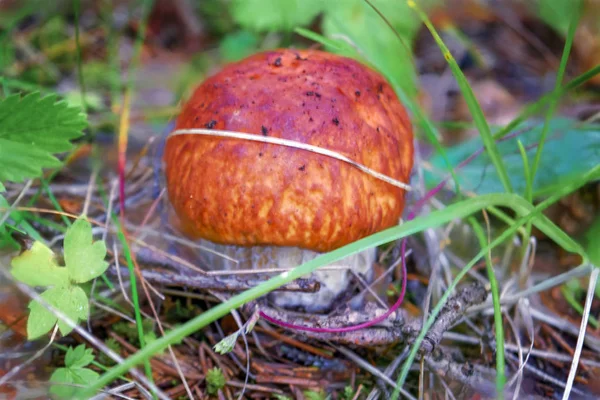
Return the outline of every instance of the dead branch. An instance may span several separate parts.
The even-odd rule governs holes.
[[[230,278],[225,278],[221,276],[205,276],[198,274],[187,274],[160,269],[142,269],[141,274],[149,283],[171,286],[184,287],[192,289],[198,289],[211,290],[223,292],[240,292],[254,287],[266,281],[261,279],[253,279],[238,275]],[[303,292],[314,293],[320,289],[320,284],[312,279],[299,279],[277,289],[278,291]],[[117,275],[116,269],[113,265],[107,272],[112,275]],[[120,271],[122,275],[127,276],[128,272],[127,268],[121,267]]]

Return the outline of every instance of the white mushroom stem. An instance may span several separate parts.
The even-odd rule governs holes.
[[[376,255],[376,249],[372,248],[351,256],[336,263],[339,268],[328,268],[314,272],[311,276],[320,283],[320,290],[315,293],[295,293],[277,292],[271,293],[269,297],[277,306],[285,308],[302,307],[310,312],[320,312],[328,310],[339,296],[348,289],[353,272],[362,275],[369,281],[372,274],[372,268]],[[231,259],[236,259],[236,263],[222,257],[215,256],[214,252],[205,252],[200,255],[207,269],[230,271],[234,275],[238,269],[273,270],[274,267],[282,269],[291,269],[308,261],[320,255],[319,253],[294,247],[260,246],[246,247],[231,245],[220,245],[201,239],[202,246],[210,248],[220,253],[225,254]]]

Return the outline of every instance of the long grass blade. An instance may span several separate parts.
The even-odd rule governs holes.
[[[226,302],[212,308],[177,328],[170,331],[164,336],[153,342],[148,344],[142,349],[128,358],[125,362],[114,367],[86,389],[81,396],[87,396],[108,384],[134,366],[148,359],[171,344],[199,330],[244,304],[270,292],[283,285],[310,273],[322,266],[330,264],[369,248],[402,238],[418,232],[444,224],[456,219],[464,218],[486,207],[495,205],[511,208],[520,215],[528,217],[516,223],[514,227],[507,231],[516,231],[520,225],[530,220],[543,232],[568,251],[585,256],[585,252],[578,243],[573,240],[551,221],[540,213],[543,208],[549,206],[548,202],[544,202],[535,209],[521,197],[513,194],[491,194],[471,198],[406,223],[375,234],[316,258],[292,270],[274,277],[262,284],[235,296]],[[467,268],[459,278],[467,273]],[[600,167],[594,173],[600,173]],[[499,239],[506,239],[506,234]],[[412,359],[417,354],[415,349]],[[575,183],[566,188],[571,189]],[[497,239],[492,245],[499,243]],[[440,301],[439,310],[443,306]]]
[[[480,133],[483,142],[489,156],[498,174],[499,178],[507,193],[513,193],[512,187],[504,161],[497,147],[488,124],[481,108],[465,76],[461,70],[458,64],[437,32],[437,31],[427,16],[413,0],[408,0],[407,3],[418,15],[429,30],[445,58],[451,70],[464,97],[475,124]]]

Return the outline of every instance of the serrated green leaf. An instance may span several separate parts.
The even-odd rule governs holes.
[[[92,362],[94,358],[93,349],[87,348],[83,343],[75,348],[69,347],[66,354],[65,359],[65,366],[69,368],[82,368],[86,366]]]
[[[57,286],[47,290],[40,295],[49,304],[62,312],[76,323],[80,320],[86,320],[89,314],[89,307],[87,295],[79,286]],[[29,305],[30,313],[27,324],[28,339],[33,340],[49,332],[57,322],[60,331],[63,336],[68,334],[72,331],[71,327],[61,320],[59,321],[57,317],[38,302],[33,300]]]
[[[20,182],[30,178],[40,176],[43,168],[52,168],[60,166],[61,162],[49,153],[45,151],[27,144],[11,141],[0,137],[0,158],[2,161],[2,167],[0,170],[0,179],[8,181]]]
[[[535,197],[547,195],[574,178],[596,166],[600,157],[600,126],[591,126],[579,128],[578,122],[563,118],[557,118],[551,121],[549,136],[543,151],[533,187],[533,193]],[[497,145],[506,166],[509,178],[516,193],[524,193],[527,185],[523,172],[523,161],[518,145],[517,138],[521,140],[527,151],[527,155],[530,165],[533,160],[540,137],[542,126],[533,124],[531,130],[511,139],[500,142]],[[462,189],[480,194],[497,193],[504,190],[496,172],[487,154],[483,153],[468,164],[456,171]],[[448,149],[446,155],[454,167],[483,147],[480,137],[458,145]],[[426,182],[429,187],[436,185],[445,176],[443,172],[426,171]],[[437,171],[445,171],[443,160],[438,156],[430,160]]]
[[[85,345],[80,345],[75,348],[71,347],[69,347],[66,353],[64,363],[65,361],[65,366],[69,368],[72,367],[74,362],[79,359],[84,355],[85,349]]]
[[[234,20],[244,28],[249,30],[262,32],[265,31],[290,31],[299,26],[303,26],[309,24],[321,11],[324,4],[323,0],[233,0],[230,9]]]
[[[64,255],[66,267],[69,273],[69,278],[74,282],[80,283],[87,282],[103,274],[109,265],[104,259],[106,255],[106,244],[102,241],[93,242],[92,230],[89,222],[83,218],[78,218],[68,230],[65,236],[64,245]]]
[[[68,281],[68,277],[67,268],[57,266],[54,254],[51,249],[41,242],[35,241],[30,249],[26,250],[19,255],[12,259],[11,265],[12,265],[11,273],[15,279],[28,285],[33,287],[38,286],[44,286],[67,285]]]
[[[82,131],[87,124],[85,116],[78,107],[71,107],[64,101],[58,101],[56,94],[43,97],[37,92],[22,97],[18,95],[12,95],[0,101],[0,157],[2,164],[0,171],[0,180],[9,180],[19,182],[29,178],[40,176],[42,168],[54,167],[61,164],[52,154],[68,151],[72,146],[70,141],[82,135]]]
[[[98,379],[99,375],[97,372],[87,368],[59,368],[54,371],[50,379],[50,382],[55,384],[51,386],[50,392],[62,399],[71,399],[75,397],[76,393],[82,389],[81,386],[85,387],[94,381]],[[79,387],[72,385],[80,385]]]

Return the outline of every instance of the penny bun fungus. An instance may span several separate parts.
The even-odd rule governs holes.
[[[408,183],[413,163],[413,137],[411,123],[404,108],[387,82],[380,74],[354,60],[320,51],[287,49],[259,53],[226,67],[200,85],[185,105],[167,142],[164,156],[168,195],[185,233],[201,240],[202,244],[238,260],[238,264],[210,253],[205,261],[212,268],[292,268],[317,256],[397,224],[403,211],[405,191],[340,160],[299,148],[228,137],[191,134],[178,134],[178,130],[198,128],[233,131],[291,140],[335,151],[366,167],[402,182]],[[280,306],[301,306],[308,310],[325,310],[348,288],[351,269],[368,277],[375,258],[375,248],[335,264],[347,267],[313,273],[322,286],[315,294],[273,293],[271,299]]]

